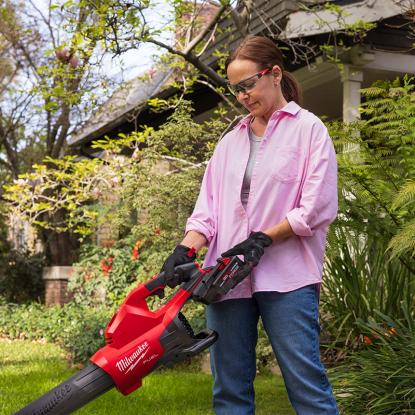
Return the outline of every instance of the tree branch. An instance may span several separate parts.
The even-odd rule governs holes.
[[[0,144],[4,144],[3,145],[6,151],[8,161],[7,165],[3,160],[3,164],[9,167],[9,169],[14,177],[17,177],[19,172],[18,169],[18,164],[17,160],[16,155],[11,146],[8,139],[9,134],[4,127],[3,120],[3,116],[0,108]]]
[[[186,54],[167,45],[155,39],[150,38],[147,42],[152,43],[165,49],[172,54],[180,56],[197,68],[201,73],[205,75],[212,80],[215,85],[220,86],[226,87],[226,81],[212,69],[207,65],[203,63],[200,59],[191,52]]]
[[[195,37],[185,49],[183,53],[186,55],[192,51],[206,36],[216,25],[219,21],[223,14],[227,9],[230,5],[228,3],[224,3],[217,11],[207,26]]]
[[[38,13],[41,17],[43,21],[47,27],[52,41],[53,48],[56,49],[57,45],[55,39],[55,38],[52,27],[50,23],[50,2],[49,5],[49,9],[48,7],[49,13],[49,19],[47,19],[39,8],[34,4],[33,0],[29,0],[31,5]]]
[[[9,163],[5,160],[3,160],[0,156],[0,164],[6,167],[8,169],[6,170],[12,171],[12,167],[10,163]]]
[[[231,8],[230,13],[232,19],[235,24],[237,29],[243,37],[247,36],[250,32],[249,27],[252,17],[252,12],[254,9],[254,0],[239,0],[235,8]]]

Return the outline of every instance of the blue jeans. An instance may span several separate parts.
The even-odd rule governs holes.
[[[288,293],[270,292],[259,292],[249,299],[232,299],[210,305],[207,309],[208,326],[219,333],[219,339],[211,348],[211,366],[214,379],[213,394],[213,406],[216,415],[250,415],[255,413],[253,382],[256,374],[256,362],[255,349],[258,335],[257,327],[260,316],[281,370],[291,404],[299,415],[338,415],[338,409],[324,367],[320,361],[319,338],[320,331],[318,319],[318,285],[309,285]],[[276,410],[279,402],[275,402]]]

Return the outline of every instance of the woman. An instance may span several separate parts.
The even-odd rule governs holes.
[[[337,172],[335,152],[326,128],[318,118],[298,105],[300,92],[295,79],[284,70],[281,53],[270,39],[249,35],[229,57],[226,67],[230,89],[249,114],[219,142],[207,167],[194,211],[188,220],[184,239],[165,262],[163,268],[170,275],[174,266],[193,260],[198,249],[205,245],[209,247],[204,266],[212,266],[219,256],[241,255],[255,267],[250,276],[220,301],[207,308],[208,326],[219,333],[219,340],[211,347],[211,365],[214,378],[213,404],[216,415],[251,415],[255,412],[253,382],[256,372],[255,348],[257,340],[257,323],[261,318],[281,370],[292,406],[300,415],[338,414],[336,403],[319,354],[318,303],[327,230],[337,213]]]

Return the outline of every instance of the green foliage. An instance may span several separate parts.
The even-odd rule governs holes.
[[[349,125],[333,123],[329,126],[338,151],[339,179],[339,214],[329,233],[327,259],[324,277],[322,307],[326,327],[332,338],[331,347],[340,348],[339,357],[349,350],[359,347],[363,339],[357,321],[369,321],[379,311],[398,321],[405,321],[408,326],[415,318],[415,282],[414,278],[415,264],[413,256],[405,255],[414,240],[400,230],[409,230],[414,218],[414,208],[410,205],[411,193],[406,186],[415,171],[414,98],[414,86],[409,78],[390,82],[379,82],[362,92],[366,99],[362,107],[362,121]],[[400,242],[400,249],[396,248],[397,241],[403,237],[407,243]],[[395,248],[394,254],[389,247]],[[397,199],[400,190],[402,195]]]
[[[331,345],[326,352],[329,356],[333,347],[349,351],[359,348],[363,341],[363,334],[357,322],[370,320],[380,312],[391,316],[395,319],[410,322],[415,322],[415,282],[412,272],[397,259],[391,259],[387,249],[387,242],[370,234],[357,233],[344,227],[336,227],[334,231],[336,239],[334,244],[332,235],[332,246],[325,266],[323,292],[321,297],[325,329],[332,335]],[[341,351],[336,358],[343,357]]]
[[[395,200],[392,205],[392,211],[400,213],[400,215],[408,218],[399,231],[391,240],[388,247],[392,250],[392,256],[400,256],[408,254],[413,258],[415,254],[415,180],[409,180],[401,186]]]
[[[257,369],[261,371],[265,368],[270,368],[271,366],[275,366],[276,361],[275,356],[268,338],[261,320],[258,327],[258,339],[256,349],[256,359]]]
[[[69,305],[67,308],[67,313],[64,317],[63,322],[66,326],[61,336],[57,338],[57,343],[63,347],[68,352],[73,363],[86,363],[91,356],[100,348],[104,345],[103,332],[109,321],[110,314],[107,308],[78,308],[78,305]]]
[[[6,254],[0,256],[0,295],[10,301],[20,303],[31,301],[41,298],[43,295],[44,284],[42,278],[42,269],[44,265],[44,258],[43,254],[32,254],[28,252],[20,252],[11,248]]]
[[[7,238],[7,224],[5,221],[5,216],[0,211],[0,295],[8,301],[20,303],[38,299],[43,295],[42,267],[44,264],[44,259],[42,253],[36,254],[28,252],[22,252],[14,250]]]
[[[391,82],[379,82],[374,87],[361,91],[367,100],[362,106],[362,114],[363,120],[352,125],[330,124],[330,130],[338,149],[339,181],[341,191],[340,198],[340,214],[337,224],[364,234],[369,234],[377,238],[388,241],[397,233],[398,229],[413,217],[413,211],[406,209],[406,205],[401,209],[397,209],[395,202],[398,192],[415,173],[415,136],[414,132],[415,98],[414,86],[409,79],[405,78],[402,83],[398,80]]]
[[[333,374],[335,389],[341,411],[344,415],[365,414],[371,415],[412,414],[415,409],[415,332],[392,322],[387,318],[381,318],[382,323],[378,324],[373,322],[368,325],[363,325],[362,329],[367,331],[366,341],[368,345],[365,350],[355,354],[347,361],[347,366],[342,366],[334,370]]]
[[[120,193],[123,209],[120,213],[120,220],[124,223],[128,223],[128,218],[135,217],[137,222],[130,230],[135,240],[142,240],[146,248],[152,252],[147,259],[148,264],[153,263],[146,271],[153,273],[156,262],[160,267],[162,259],[182,238],[186,220],[192,211],[196,199],[207,160],[212,153],[216,142],[225,126],[224,122],[217,118],[198,124],[191,119],[191,110],[186,102],[182,104],[159,130],[153,132],[147,139],[148,147],[141,150],[139,154],[142,161],[131,170],[132,174],[126,179]]]
[[[13,184],[4,186],[6,192],[4,197],[17,207],[14,212],[34,224],[47,229],[53,229],[62,232],[72,227],[75,222],[77,226],[75,231],[82,235],[88,227],[97,222],[98,213],[93,206],[85,205],[85,203],[93,200],[93,195],[100,191],[99,187],[111,188],[112,183],[119,177],[113,172],[108,172],[104,169],[102,160],[97,159],[89,160],[78,160],[73,156],[67,156],[60,159],[45,158],[45,164],[34,164],[32,172],[23,174]],[[57,216],[56,212],[67,211],[64,223],[50,219]],[[98,175],[99,170],[102,174]]]
[[[204,170],[205,162],[213,152],[215,143],[226,124],[218,118],[209,120],[201,124],[194,122],[191,117],[192,109],[189,103],[182,100],[166,123],[157,130],[145,127],[142,131],[128,136],[122,135],[116,141],[107,139],[96,142],[93,146],[106,152],[105,159],[78,159],[72,156],[67,156],[61,159],[46,158],[45,164],[34,166],[34,171],[23,175],[12,184],[6,187],[5,198],[11,202],[15,213],[41,227],[61,232],[70,230],[78,234],[81,240],[89,235],[103,224],[113,223],[124,234],[129,233],[134,216],[146,224],[133,231],[137,239],[147,239],[154,234],[154,229],[166,227],[168,231],[182,232],[184,221],[191,211],[198,192],[199,182]],[[64,219],[59,222],[55,220],[59,212]],[[124,153],[133,154],[130,158]],[[144,234],[140,228],[146,228]]]
[[[119,241],[113,246],[104,248],[88,244],[83,246],[80,255],[79,261],[73,265],[75,270],[71,277],[68,288],[74,293],[74,299],[77,304],[88,305],[93,305],[99,303],[105,304],[108,306],[118,305],[124,298],[133,285],[137,285],[140,279],[145,280],[152,276],[148,274],[146,278],[140,273],[142,266],[142,257],[146,255],[142,253],[141,246],[141,241],[137,241],[135,246],[128,244],[124,241]]]
[[[103,330],[110,319],[111,313],[105,307],[85,307],[75,304],[68,304],[61,307],[59,306],[48,307],[35,303],[24,305],[8,304],[3,301],[0,305],[0,335],[5,336],[11,339],[45,340],[59,344],[68,352],[73,363],[86,362],[93,353],[100,347],[104,345]]]

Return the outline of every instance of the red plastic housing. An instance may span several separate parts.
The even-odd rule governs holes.
[[[107,345],[92,356],[90,360],[109,374],[112,378],[118,390],[126,396],[141,386],[142,380],[153,368],[164,352],[159,340],[166,328],[173,320],[188,299],[191,293],[183,289],[179,290],[170,301],[154,312],[150,310],[145,299],[165,286],[158,286],[151,290],[147,289],[144,283],[131,292],[112,318],[105,331]]]

